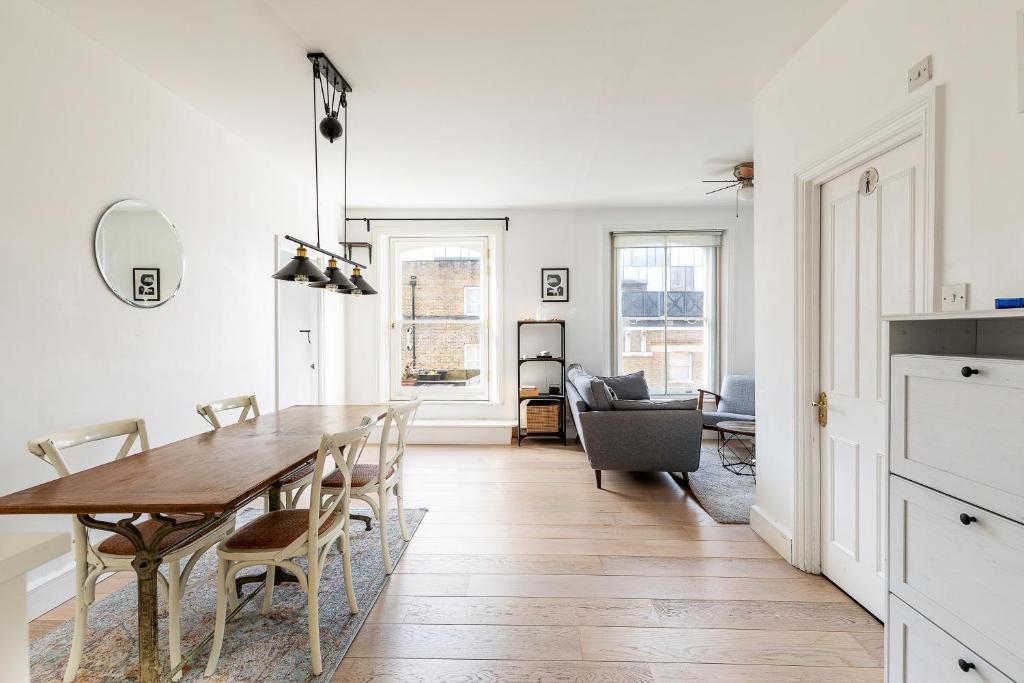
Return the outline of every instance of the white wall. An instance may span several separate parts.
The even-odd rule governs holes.
[[[906,71],[917,60],[932,53],[935,82],[943,85],[939,101],[938,207],[939,259],[936,276],[939,283],[969,282],[971,309],[992,309],[994,297],[1024,295],[1024,238],[1022,232],[1024,168],[1019,161],[1024,144],[1024,115],[1017,114],[1017,12],[1024,4],[1019,0],[850,0],[755,98],[755,143],[757,171],[756,217],[754,230],[757,341],[758,465],[757,508],[787,535],[794,525],[794,411],[811,408],[795,405],[795,354],[794,175],[901,105],[907,98]]]
[[[610,372],[611,310],[610,232],[614,231],[713,228],[726,229],[723,259],[726,273],[723,295],[728,334],[723,343],[723,371],[753,372],[752,310],[753,300],[751,217],[748,207],[737,220],[732,207],[664,208],[557,210],[407,210],[397,211],[352,209],[351,216],[510,216],[510,230],[502,233],[503,320],[501,326],[503,353],[501,405],[430,405],[420,410],[423,417],[466,417],[515,419],[516,398],[516,320],[534,316],[540,303],[539,279],[541,267],[568,267],[570,271],[570,302],[544,304],[546,314],[566,319],[568,360],[581,363],[594,374]],[[386,388],[378,381],[378,369],[387,344],[367,344],[380,328],[384,297],[362,298],[349,303],[347,352],[348,402],[355,403],[386,399]],[[350,239],[364,240],[367,236],[362,224],[350,224]],[[429,232],[433,223],[418,223],[416,229]],[[545,348],[556,348],[557,336]],[[371,268],[369,280],[377,285]],[[386,257],[375,252],[375,260]]]
[[[136,415],[147,419],[152,444],[158,445],[203,431],[204,425],[194,412],[196,402],[253,391],[271,409],[274,395],[274,233],[286,231],[310,239],[313,224],[312,177],[297,177],[29,0],[6,0],[0,4],[0,88],[0,229],[5,250],[4,285],[0,290],[0,355],[3,365],[0,399],[0,494],[52,479],[54,471],[26,451],[26,439],[64,429]],[[92,249],[96,220],[111,203],[124,198],[139,198],[166,213],[181,233],[187,267],[178,297],[162,307],[143,310],[126,305],[109,292],[96,268]],[[67,529],[67,517],[29,518],[0,518],[0,529]],[[308,73],[301,68],[295,78],[307,83]],[[294,125],[310,126],[306,114]],[[330,307],[337,313],[343,304],[335,300]],[[90,456],[71,467],[95,461]]]

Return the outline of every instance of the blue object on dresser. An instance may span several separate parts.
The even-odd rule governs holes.
[[[995,309],[1024,308],[1024,298],[1017,297],[1019,298],[995,298]]]

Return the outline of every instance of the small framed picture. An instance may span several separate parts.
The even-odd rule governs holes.
[[[133,268],[133,300],[140,302],[160,302],[160,268]]]
[[[569,272],[568,268],[542,268],[541,274],[542,278],[542,295],[541,300],[545,302],[565,302],[569,301]]]

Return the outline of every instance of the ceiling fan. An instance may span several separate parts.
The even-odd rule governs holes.
[[[704,180],[703,183],[720,183],[724,184],[723,186],[705,193],[707,195],[734,188],[738,188],[736,193],[737,203],[737,217],[738,215],[738,204],[739,200],[748,201],[754,198],[754,165],[752,161],[740,163],[734,166],[733,171],[734,178],[730,180]]]

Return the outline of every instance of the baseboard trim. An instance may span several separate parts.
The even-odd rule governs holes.
[[[790,532],[771,519],[755,504],[750,509],[750,525],[752,530],[789,563],[793,563],[792,538]]]
[[[51,572],[30,582],[27,589],[27,613],[30,620],[35,619],[52,609],[60,605],[75,595],[74,574],[74,565],[73,560],[62,568]]]
[[[413,422],[409,444],[478,445],[493,444],[500,445],[508,445],[511,441],[516,422],[512,420],[466,419],[462,420],[426,419]],[[378,427],[370,437],[370,443],[379,443],[382,429]],[[391,436],[392,443],[395,437]]]

